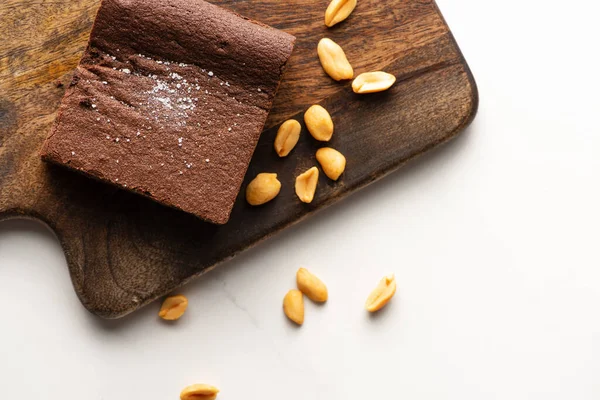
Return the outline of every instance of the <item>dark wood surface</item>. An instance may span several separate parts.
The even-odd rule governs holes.
[[[219,227],[157,204],[149,200],[41,162],[37,154],[55,116],[64,89],[59,82],[69,82],[69,76],[85,46],[98,4],[97,0],[62,1],[4,0],[0,5],[0,187],[0,219],[24,217],[42,220],[54,230],[64,249],[75,290],[85,307],[101,317],[116,318],[131,312],[205,272],[243,250],[378,179],[413,158],[456,136],[472,121],[477,109],[477,89],[467,65],[433,0],[360,0],[351,18],[329,30],[322,23],[327,0],[298,0],[287,2],[276,0],[222,0],[213,2],[292,33],[299,39],[245,181],[262,172],[277,172],[283,185],[279,197],[263,207],[251,208],[240,195],[228,224]],[[301,121],[304,109],[317,102],[329,110],[336,126],[331,145],[347,157],[347,170],[336,183],[321,175],[315,200],[309,205],[298,202],[294,192],[295,175],[316,164],[315,152],[321,145],[312,140],[305,129],[295,150],[286,159],[278,159],[272,146],[278,123],[291,116]],[[328,36],[342,46],[357,73],[382,69],[397,75],[398,83],[385,93],[359,96],[352,93],[349,83],[338,83],[325,76],[315,51],[319,39]]]

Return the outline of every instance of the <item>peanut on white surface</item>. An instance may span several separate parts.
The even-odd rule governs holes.
[[[185,312],[188,305],[188,301],[186,297],[182,295],[176,295],[174,296],[170,296],[165,299],[162,304],[159,313],[159,317],[165,320],[170,320],[170,321],[179,319]]]
[[[396,281],[393,273],[383,278],[369,296],[365,304],[365,309],[370,312],[374,312],[379,310],[385,306],[391,299],[394,295],[396,291]]]
[[[317,277],[306,269],[301,267],[297,272],[296,276],[297,284],[298,289],[311,300],[317,302],[323,302],[327,301],[328,297],[328,291],[326,285]]]
[[[299,325],[302,325],[304,321],[304,305],[303,294],[298,289],[293,289],[288,291],[284,298],[283,303],[283,309],[286,316],[292,321]]]
[[[211,385],[203,384],[195,384],[187,387],[182,390],[180,394],[180,400],[214,400],[219,392],[219,389]]]

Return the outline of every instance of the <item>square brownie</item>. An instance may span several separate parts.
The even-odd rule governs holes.
[[[295,38],[287,33],[250,20],[201,0],[104,0],[99,9],[87,47],[61,103],[56,121],[42,149],[42,158],[149,197],[161,203],[193,214],[205,220],[219,224],[227,222],[281,79],[283,70],[292,52]]]

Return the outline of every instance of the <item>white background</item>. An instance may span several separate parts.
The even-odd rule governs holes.
[[[177,400],[180,389],[194,382],[207,382],[221,387],[221,400],[248,399],[280,400],[447,399],[559,399],[596,400],[600,398],[600,152],[598,24],[599,6],[591,1],[506,0],[499,2],[476,0],[439,0],[439,4],[475,74],[481,97],[480,111],[473,125],[457,141],[421,159],[336,206],[261,245],[183,289],[191,302],[187,314],[175,326],[162,323],[156,318],[157,303],[121,321],[102,321],[87,313],[74,295],[61,249],[51,233],[33,222],[15,221],[0,223],[0,399],[97,400]],[[330,301],[322,307],[307,302],[305,325],[299,330],[287,322],[280,308],[283,294],[294,285],[294,273],[299,266],[307,266],[329,285]],[[384,274],[395,272],[399,291],[388,308],[375,317],[367,315],[362,308],[366,296]]]

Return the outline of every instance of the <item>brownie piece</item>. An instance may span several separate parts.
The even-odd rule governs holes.
[[[295,38],[289,34],[248,19],[201,0],[104,0],[98,12],[88,45],[62,101],[56,121],[42,149],[42,158],[149,197],[161,203],[193,214],[205,220],[219,224],[227,222],[281,79],[283,69],[292,51]]]

